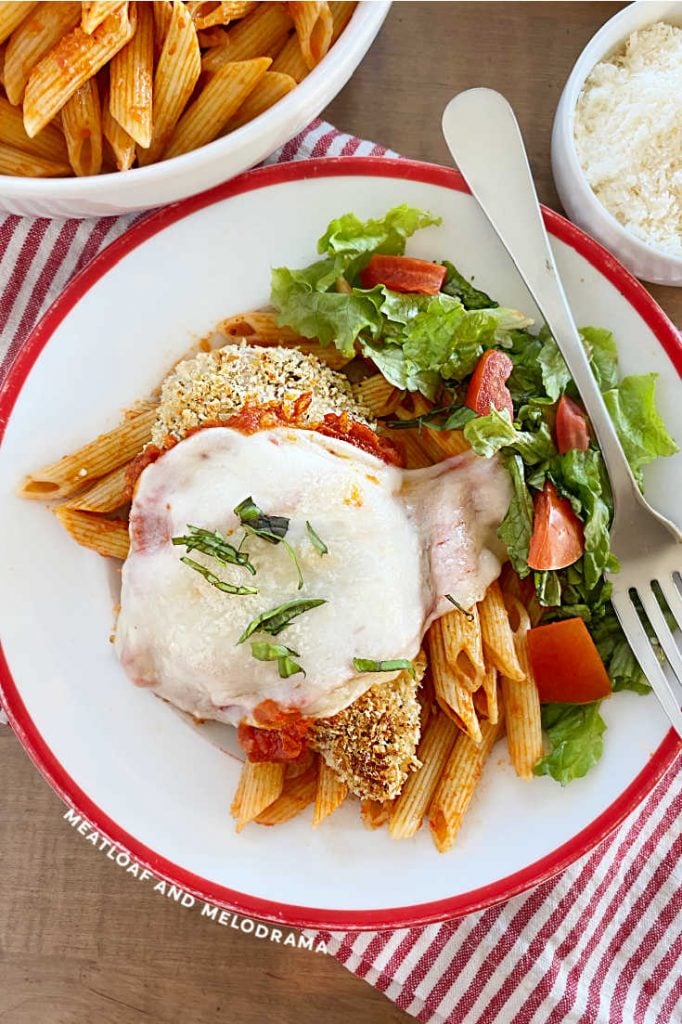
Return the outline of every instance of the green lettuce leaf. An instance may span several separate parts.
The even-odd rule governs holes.
[[[589,627],[598,651],[606,668],[615,691],[629,690],[642,694],[650,693],[651,687],[633,653],[612,607],[609,605],[606,613],[600,621]]]
[[[636,479],[642,485],[642,468],[656,458],[675,454],[679,448],[668,432],[655,406],[655,385],[657,373],[624,377],[618,388],[613,388],[604,393],[604,399],[626,455]]]
[[[583,327],[579,332],[589,359],[593,373],[601,390],[604,391],[616,387],[618,383],[618,355],[616,341],[611,331],[605,329],[592,327]]]
[[[603,736],[606,726],[599,712],[600,701],[589,704],[545,704],[542,709],[542,724],[551,745],[550,752],[535,765],[534,771],[535,775],[549,775],[564,786],[574,779],[583,777],[601,758],[603,750]]]
[[[530,571],[527,561],[533,521],[533,503],[524,478],[523,461],[519,455],[511,454],[505,457],[505,465],[511,476],[513,488],[513,495],[507,512],[498,530],[498,536],[506,546],[512,566],[521,577],[527,576]]]
[[[534,571],[534,584],[538,601],[541,606],[551,608],[560,606],[562,602],[562,592],[561,575],[556,571],[552,570]]]
[[[386,378],[393,386],[410,391],[419,391],[430,399],[434,398],[440,384],[440,378],[437,372],[432,370],[423,370],[407,358],[404,349],[399,345],[385,342],[377,343],[365,341],[363,345],[363,354],[371,359]]]
[[[547,424],[543,421],[534,432],[517,430],[512,423],[507,410],[500,411],[494,410],[489,414],[470,421],[464,426],[464,436],[477,455],[488,457],[503,449],[509,448],[518,453],[526,465],[534,465],[555,456],[555,449]]]
[[[545,327],[539,335],[542,345],[537,357],[541,370],[543,384],[546,394],[553,401],[557,401],[563,393],[571,379],[565,362],[554,339]]]
[[[441,218],[424,211],[403,204],[388,211],[384,217],[363,222],[354,213],[348,213],[331,221],[322,237],[318,240],[317,249],[320,254],[343,254],[352,258],[364,254],[379,253],[400,255],[404,253],[406,240],[420,229],[441,223]]]
[[[514,367],[507,382],[507,386],[511,394],[515,409],[542,395],[544,391],[542,371],[538,358],[543,343],[535,336],[526,331],[514,331],[510,333],[511,347],[505,352],[512,360]]]
[[[442,289],[444,293],[460,300],[466,310],[488,309],[497,307],[499,304],[493,300],[484,292],[474,287],[472,283],[462,276],[453,264],[446,260],[441,263],[446,267],[447,273]]]
[[[279,309],[278,324],[291,327],[304,337],[318,339],[323,345],[333,343],[348,356],[354,355],[354,343],[363,330],[368,329],[371,335],[377,335],[380,329],[381,319],[372,301],[365,294],[349,294],[314,290],[314,285],[304,272],[278,268],[272,271],[271,302]]]

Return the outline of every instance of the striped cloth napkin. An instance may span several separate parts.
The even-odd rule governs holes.
[[[639,809],[601,845],[559,877],[500,906],[446,924],[384,932],[318,933],[339,962],[387,995],[397,1005],[421,1021],[442,1024],[667,1024],[682,1021],[682,783],[679,760]],[[5,216],[0,225],[0,380],[29,332],[70,278],[141,215],[88,221],[53,221]],[[381,146],[342,133],[319,119],[271,156],[267,163],[326,156],[367,155],[398,156]]]

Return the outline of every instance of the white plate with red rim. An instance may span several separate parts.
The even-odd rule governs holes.
[[[608,728],[603,759],[588,776],[563,789],[546,777],[523,783],[513,773],[503,744],[496,746],[453,851],[438,855],[425,828],[408,842],[393,842],[385,830],[365,831],[355,802],[348,802],[316,831],[310,827],[311,812],[273,830],[250,825],[238,836],[228,810],[240,764],[220,747],[237,750],[227,727],[197,727],[125,677],[109,643],[117,585],[113,564],[74,544],[44,507],[14,496],[21,476],[116,424],[121,410],[152,389],[178,356],[222,318],[267,303],[271,265],[306,265],[314,258],[316,241],[331,218],[351,210],[362,217],[377,216],[396,204],[409,203],[443,216],[442,226],[421,231],[408,245],[408,252],[427,259],[448,258],[502,303],[535,313],[524,286],[456,172],[431,165],[366,157],[284,164],[252,172],[210,192],[151,214],[97,257],[66,289],[24,346],[0,394],[0,423],[6,425],[0,472],[0,604],[3,626],[2,700],[21,743],[53,787],[100,832],[156,874],[208,901],[264,919],[335,929],[392,928],[455,917],[511,897],[560,871],[596,845],[641,801],[676,757],[679,746],[653,696],[620,693],[603,706]],[[557,259],[578,323],[611,327],[619,341],[622,373],[658,371],[658,402],[671,432],[682,442],[678,373],[682,368],[679,334],[648,294],[606,251],[555,213],[545,212]],[[652,502],[672,518],[679,516],[682,456],[649,467],[646,484]]]

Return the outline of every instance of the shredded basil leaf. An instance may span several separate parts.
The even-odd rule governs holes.
[[[327,545],[323,542],[309,521],[306,521],[306,528],[311,541],[318,553],[322,556],[328,553],[329,550]]]
[[[237,641],[238,645],[242,643],[258,630],[274,636],[278,634],[289,625],[292,619],[305,612],[326,603],[326,599],[298,599],[283,604],[261,614],[251,621]]]
[[[454,598],[451,594],[448,593],[444,595],[446,599],[470,621],[473,622],[475,617],[473,613],[463,608]]]
[[[211,531],[206,529],[188,525],[189,534],[172,538],[171,543],[176,546],[184,546],[188,552],[197,550],[214,558],[223,564],[234,564],[242,566],[255,576],[256,570],[249,560],[249,555],[237,549],[218,531]]]
[[[409,659],[378,660],[358,658],[353,658],[353,666],[359,672],[386,672],[400,670],[404,670],[408,671],[411,677],[415,678],[415,671],[413,663]]]
[[[233,509],[234,513],[238,516],[246,532],[274,545],[283,544],[296,569],[298,578],[298,590],[302,588],[304,582],[297,556],[290,544],[284,539],[289,527],[290,521],[287,517],[271,515],[266,515],[254,501],[250,495]]]
[[[293,658],[299,656],[297,652],[283,644],[272,644],[266,641],[255,641],[250,644],[253,657],[261,661],[277,661],[280,678],[286,678],[299,673],[306,675],[305,671]]]
[[[217,589],[223,592],[235,595],[249,595],[258,593],[257,588],[246,586],[237,586],[221,580],[217,576],[204,566],[188,557],[184,555],[180,560],[187,565],[199,573],[213,586]]]
[[[290,520],[282,516],[267,515],[256,505],[251,495],[238,504],[233,510],[240,520],[242,524],[255,534],[273,544],[280,543],[288,531]]]

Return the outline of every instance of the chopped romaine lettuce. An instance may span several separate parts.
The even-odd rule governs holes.
[[[551,746],[550,752],[537,763],[534,769],[535,775],[549,775],[563,786],[575,779],[583,777],[600,760],[603,750],[603,736],[606,726],[599,712],[600,701],[589,704],[547,704],[542,707],[542,724]]]
[[[679,449],[669,434],[656,408],[655,401],[655,385],[657,374],[652,373],[644,375],[629,376],[622,379],[619,386],[604,392],[604,398],[632,471],[641,486],[642,482],[642,468],[657,457],[674,455]]]

